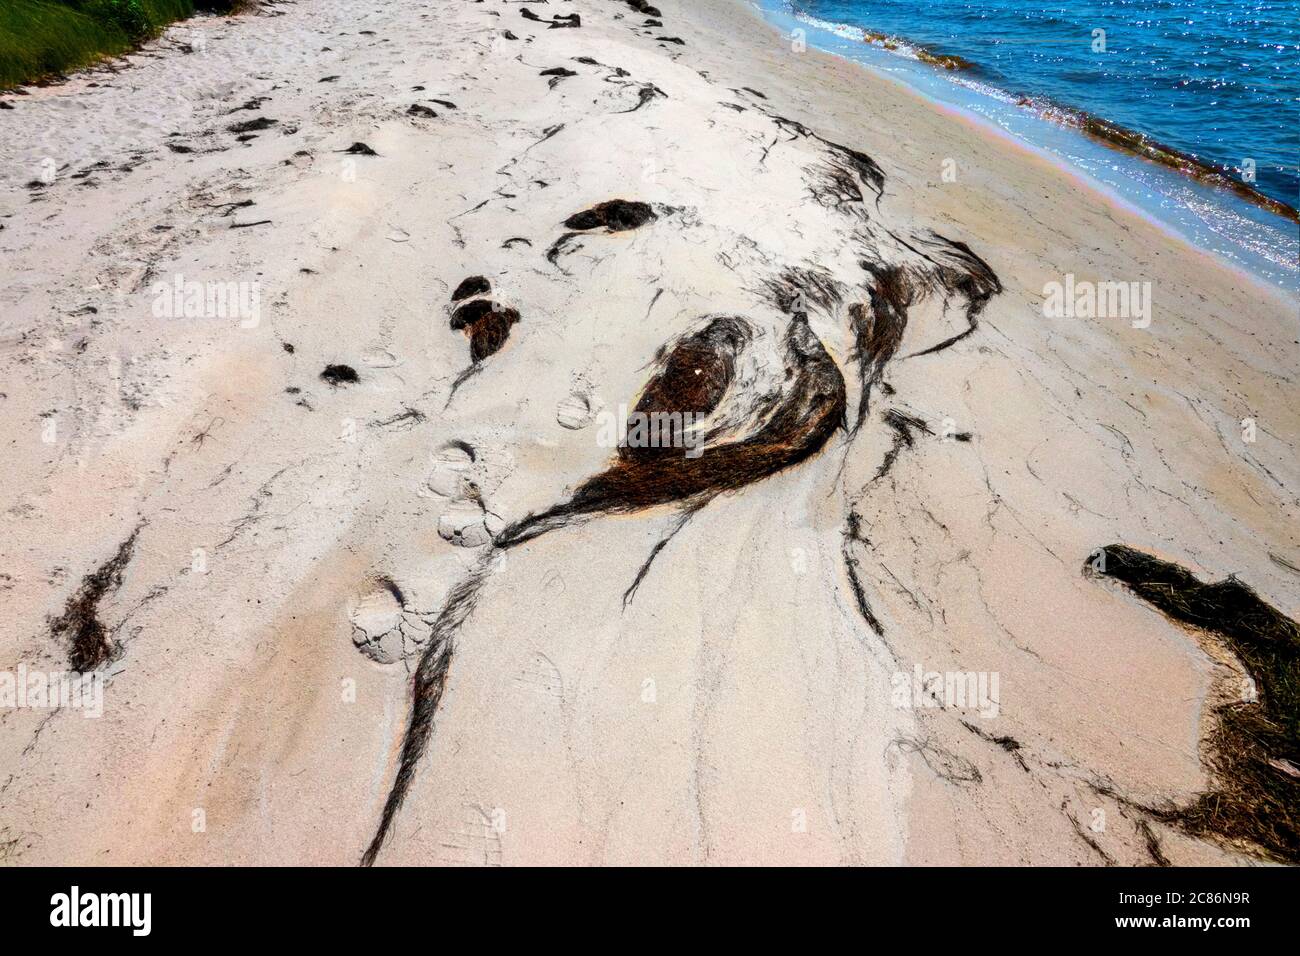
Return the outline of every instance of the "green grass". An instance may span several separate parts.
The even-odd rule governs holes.
[[[191,16],[196,8],[227,11],[236,4],[220,0],[44,0],[3,0],[0,4],[0,90],[52,77],[92,64],[105,57],[120,55],[161,32],[169,23]]]

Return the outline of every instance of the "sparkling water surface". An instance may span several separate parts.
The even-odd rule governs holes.
[[[898,0],[757,0],[757,5],[774,24],[786,31],[802,30],[809,44],[855,59],[896,76],[935,99],[981,116],[1015,138],[1048,152],[1174,232],[1290,292],[1300,291],[1300,227],[1226,190],[1203,185],[1182,174],[1124,154],[1081,134],[1068,122],[1077,110],[1142,134],[1244,180],[1268,196],[1300,208],[1300,0],[1080,0],[1052,5],[1022,0],[931,0],[925,4]],[[945,71],[917,59],[918,49],[959,57],[970,67]],[[891,51],[866,39],[880,33],[902,40]]]

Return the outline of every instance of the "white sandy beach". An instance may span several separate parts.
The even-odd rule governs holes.
[[[101,715],[0,707],[0,861],[12,864],[356,864],[373,838],[397,772],[416,668],[456,587],[482,579],[456,634],[430,740],[377,858],[378,864],[1047,864],[1254,864],[1255,848],[1186,834],[1140,809],[1185,803],[1212,784],[1202,745],[1213,705],[1243,695],[1243,670],[1227,651],[1082,568],[1096,548],[1120,542],[1178,562],[1206,581],[1236,574],[1286,615],[1300,614],[1298,304],[1164,233],[1056,166],[858,66],[790,43],[739,0],[660,0],[662,27],[620,0],[541,3],[300,0],[239,17],[186,21],[115,71],[96,70],[16,98],[0,116],[0,440],[4,452],[0,670],[67,668],[70,647],[53,626],[98,568],[123,555],[92,608],[113,648]],[[676,504],[589,515],[505,550],[488,543],[502,529],[566,500],[613,459],[599,423],[637,400],[660,352],[717,317],[742,317],[751,337],[712,423],[750,435],[792,387],[790,288],[802,289],[807,332],[842,376],[849,425],[791,467],[713,497],[686,518]],[[863,406],[852,310],[872,302],[874,268],[914,277],[903,337]],[[1044,286],[1073,280],[1151,283],[1151,322],[1044,316]],[[520,313],[504,345],[450,393],[471,360],[468,336],[449,327],[452,291],[471,275],[490,281],[489,300]],[[919,672],[997,675],[996,707],[932,707],[897,694]],[[156,288],[186,282],[243,284],[258,306],[234,316],[167,317]],[[612,198],[651,204],[654,220],[622,231],[566,229],[566,218]],[[965,337],[967,292],[944,285],[967,249],[999,283]],[[276,121],[243,143],[229,126],[261,117]],[[332,363],[356,370],[354,385],[321,380]],[[658,543],[676,528],[628,600],[624,596]]]

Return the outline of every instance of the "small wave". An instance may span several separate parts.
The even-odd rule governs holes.
[[[868,30],[850,25],[823,20],[796,8],[793,13],[797,19],[817,28],[844,38],[873,45],[905,58],[927,63],[946,70],[954,71],[975,69],[975,65],[964,58],[954,54],[944,53],[897,36]]]
[[[1176,171],[1205,185],[1232,192],[1243,199],[1292,222],[1300,223],[1300,211],[1287,203],[1267,195],[1237,175],[1240,171],[1208,163],[1194,155],[1159,142],[1144,134],[1083,110],[1055,103],[1043,97],[1014,93],[969,76],[955,75],[948,78],[953,82],[980,94],[1029,110],[1041,119],[1076,130],[1109,147]],[[848,40],[864,43],[908,59],[926,63],[949,72],[969,73],[980,71],[977,65],[959,56],[943,53],[897,36],[818,18],[792,4],[792,13],[798,21]]]

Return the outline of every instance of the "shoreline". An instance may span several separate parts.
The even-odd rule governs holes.
[[[1300,215],[1296,208],[1230,176],[1217,167],[1100,116],[1032,94],[1018,94],[977,80],[967,82],[942,63],[942,52],[926,58],[899,51],[899,43],[911,51],[929,49],[904,38],[875,33],[863,27],[826,22],[803,12],[777,10],[766,0],[748,0],[763,19],[780,32],[783,18],[835,38],[818,48],[864,66],[875,75],[897,80],[929,102],[968,114],[989,128],[1055,160],[1097,190],[1133,208],[1192,246],[1212,254],[1223,264],[1247,271],[1267,285],[1275,285],[1290,294],[1300,294],[1300,270],[1283,251],[1253,263],[1250,246],[1263,247],[1278,236],[1300,253],[1300,235],[1291,238]],[[1063,143],[1053,145],[1032,131],[1040,125],[1094,144],[1135,164],[1176,177],[1173,183],[1157,188],[1160,178],[1131,187],[1121,171],[1119,180],[1099,178],[1096,171],[1060,154],[1073,152]],[[878,51],[910,69],[919,65],[931,75],[918,75],[855,56],[852,47],[836,48],[837,40]],[[1207,201],[1225,219],[1221,228],[1231,227],[1235,236],[1222,236],[1218,228],[1203,229],[1203,214],[1188,209],[1188,201]],[[1204,196],[1188,195],[1187,200],[1176,198],[1178,179],[1206,190]],[[1158,200],[1146,209],[1136,195],[1153,189]],[[1240,220],[1234,201],[1258,212]],[[1008,122],[997,110],[1023,114],[1019,121]],[[1252,236],[1251,218],[1265,231]],[[946,78],[942,86],[933,82]]]
[[[1002,86],[988,86],[994,95],[1014,100],[1017,105],[1034,111],[1035,115],[1093,138],[1126,154],[1174,169],[1193,179],[1232,193],[1283,219],[1300,224],[1300,209],[1236,177],[1240,170],[1203,161],[1192,152],[1169,146],[1142,130],[1120,124],[1100,114],[1032,92],[1015,91]],[[861,35],[862,42],[951,73],[981,73],[983,64],[896,34],[889,34],[848,23],[825,21],[791,5],[795,19],[843,35],[840,31],[849,30]]]
[[[1093,138],[1128,156],[1147,160],[1182,173],[1192,179],[1235,194],[1261,208],[1291,222],[1300,224],[1300,210],[1285,201],[1269,195],[1235,176],[1240,171],[1200,160],[1196,155],[1162,143],[1149,134],[1072,105],[1058,102],[1047,96],[994,86],[989,88],[996,94],[1015,100],[1016,105],[1031,110],[1034,115]],[[794,18],[830,30],[852,30],[860,33],[862,42],[948,72],[981,72],[981,64],[898,35],[880,32],[850,24],[831,23],[795,9]]]
[[[70,650],[108,661],[101,718],[7,711],[0,761],[13,774],[0,837],[21,836],[14,862],[426,864],[1253,864],[1269,849],[1189,828],[1175,812],[1217,788],[1208,750],[1219,703],[1235,700],[1245,664],[1090,568],[1097,553],[1155,555],[1208,583],[1235,574],[1284,616],[1300,611],[1293,300],[1166,232],[1028,147],[830,52],[794,52],[753,7],[730,0],[638,4],[586,0],[523,11],[515,4],[432,5],[403,0],[362,16],[343,0],[319,0],[264,19],[206,23],[203,53],[140,58],[127,81],[43,91],[1,119],[0,160],[14,171],[57,156],[52,182],[0,191],[0,250],[11,272],[0,355],[7,382],[0,438],[14,451],[0,571],[15,623],[0,642],[0,670],[65,668]],[[611,450],[595,423],[619,406],[682,415],[699,456]],[[1146,315],[1044,314],[1045,288],[1147,284]],[[194,315],[153,292],[219,284],[235,314]],[[197,93],[177,111],[156,109],[183,76]]]
[[[875,79],[893,85],[901,92],[916,99],[922,108],[933,110],[977,135],[999,144],[1026,162],[1042,165],[1055,171],[1074,186],[1095,195],[1119,213],[1131,217],[1182,247],[1189,255],[1200,258],[1216,269],[1225,270],[1269,297],[1285,308],[1291,308],[1300,303],[1300,285],[1293,289],[1280,287],[1242,263],[1232,261],[1214,249],[1203,246],[1182,230],[1128,199],[1067,160],[1021,139],[967,110],[931,98],[904,80],[872,70],[870,66],[845,57],[836,57],[864,70]],[[775,26],[764,19],[765,24],[780,35]],[[831,56],[838,56],[831,51],[821,51]],[[747,6],[752,0],[738,0]]]

